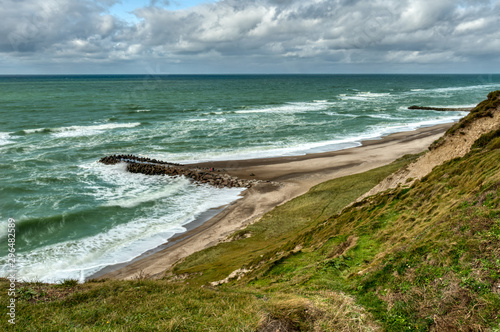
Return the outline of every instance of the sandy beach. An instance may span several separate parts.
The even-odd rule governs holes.
[[[186,227],[188,231],[171,238],[168,243],[127,263],[107,267],[90,278],[134,279],[140,277],[160,278],[178,261],[197,251],[207,248],[225,240],[229,235],[255,221],[273,208],[307,192],[311,187],[331,179],[362,172],[387,164],[406,154],[412,154],[424,151],[430,144],[441,136],[453,124],[449,123],[407,132],[396,133],[377,140],[364,141],[362,146],[338,151],[286,157],[230,161],[221,161],[192,165],[202,167],[213,167],[224,170],[229,174],[240,178],[264,180],[242,193],[242,198],[223,208],[208,212]]]

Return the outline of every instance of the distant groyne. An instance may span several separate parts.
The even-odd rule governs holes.
[[[107,165],[111,165],[123,162],[127,164],[126,170],[132,173],[140,173],[150,175],[184,176],[198,184],[208,184],[220,188],[225,187],[229,188],[238,187],[248,188],[260,181],[256,180],[251,180],[241,179],[227,174],[222,170],[208,167],[206,168],[192,168],[186,165],[162,161],[143,157],[139,157],[132,155],[110,155],[100,159],[99,162]]]
[[[407,108],[410,110],[425,110],[444,111],[464,111],[469,112],[474,108],[444,108],[440,107],[422,106],[414,105]]]

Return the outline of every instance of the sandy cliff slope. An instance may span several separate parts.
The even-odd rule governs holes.
[[[465,117],[446,132],[444,136],[429,147],[429,151],[407,167],[398,171],[385,179],[378,185],[357,200],[359,201],[367,197],[400,185],[411,185],[415,180],[420,179],[429,173],[433,168],[446,162],[452,159],[462,157],[469,152],[473,143],[482,135],[496,129],[500,129],[500,91],[496,91],[489,94],[487,99],[476,106],[469,115]]]

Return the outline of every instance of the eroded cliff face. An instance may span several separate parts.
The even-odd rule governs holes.
[[[431,145],[428,152],[420,157],[417,161],[389,176],[371,190],[356,200],[358,201],[391,188],[395,188],[399,185],[408,186],[430,173],[433,168],[443,163],[452,159],[462,157],[470,151],[473,144],[478,138],[487,133],[500,128],[500,91],[490,92],[487,99],[476,106],[467,116],[462,119],[446,132],[443,137]]]

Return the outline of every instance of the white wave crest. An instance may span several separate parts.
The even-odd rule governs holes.
[[[354,95],[340,94],[339,97],[342,100],[349,100],[368,101],[376,101],[380,99],[389,97],[392,95],[389,93],[374,93],[367,91],[369,92],[359,92]]]
[[[26,134],[32,134],[36,133],[49,132],[53,136],[59,138],[65,137],[69,137],[90,136],[100,134],[106,131],[121,128],[131,128],[139,126],[142,123],[137,122],[133,123],[109,123],[96,125],[82,126],[78,126],[78,125],[62,127],[54,128],[44,128],[26,129],[22,131]]]
[[[313,102],[293,102],[282,105],[276,106],[270,106],[266,107],[235,111],[234,113],[242,114],[257,113],[299,113],[311,111],[316,111],[325,110],[329,108],[335,104],[335,103],[322,100],[318,100]]]
[[[120,128],[132,128],[140,125],[139,121],[135,123],[122,123],[106,124],[86,126],[74,126],[64,127],[52,129],[54,137],[69,137],[88,136],[100,134],[108,130]]]
[[[139,209],[140,213],[125,222],[110,222],[110,227],[94,235],[49,245],[18,255],[17,273],[19,280],[38,280],[44,282],[59,282],[65,279],[78,279],[82,281],[106,266],[129,261],[147,251],[166,243],[174,234],[186,231],[185,225],[193,221],[201,214],[211,209],[220,207],[240,198],[241,188],[227,188],[219,189],[207,185],[197,186],[183,177],[174,178],[127,173],[124,169],[125,165],[104,165],[95,163],[80,165],[89,194],[106,206],[119,206],[125,209]],[[5,256],[0,258],[0,276],[6,276]]]
[[[26,134],[30,134],[42,132],[46,131],[50,131],[50,129],[44,128],[36,128],[34,129],[26,129],[21,132],[24,132]]]
[[[0,146],[2,146],[14,143],[14,142],[12,139],[11,133],[7,132],[0,132]]]
[[[442,88],[424,89],[413,89],[410,91],[415,92],[436,93],[441,93],[454,92],[468,90],[468,91],[473,90],[478,90],[487,89],[489,90],[500,87],[500,84],[496,83],[488,83],[490,84],[474,85],[467,86],[453,87]]]
[[[189,180],[183,177],[154,176],[150,176],[142,174],[130,173],[125,170],[127,164],[121,163],[114,165],[105,165],[94,161],[91,166],[81,166],[87,169],[87,174],[93,174],[100,178],[105,184],[99,186],[92,184],[88,185],[89,195],[93,196],[97,201],[101,201],[106,206],[119,206],[125,208],[130,208],[135,207],[143,203],[171,197],[176,193],[187,189],[190,184]]]

